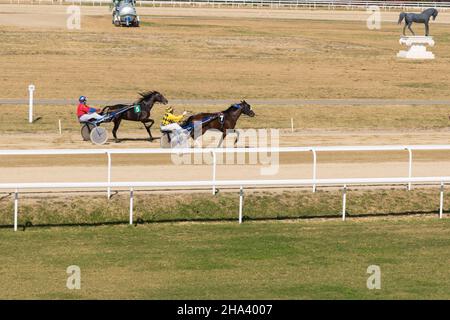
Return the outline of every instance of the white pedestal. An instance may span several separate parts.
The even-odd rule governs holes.
[[[414,59],[434,59],[435,57],[433,53],[427,50],[426,46],[434,46],[435,42],[431,36],[405,36],[400,38],[399,43],[405,45],[409,47],[409,51],[402,50],[397,53],[397,57],[401,58]]]

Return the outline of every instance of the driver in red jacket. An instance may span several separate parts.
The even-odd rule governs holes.
[[[88,99],[84,96],[80,96],[79,100],[79,104],[77,108],[77,115],[79,119],[80,122],[86,122],[92,119],[94,119],[98,120],[103,118],[104,117],[98,113],[102,110],[89,107],[86,103]]]

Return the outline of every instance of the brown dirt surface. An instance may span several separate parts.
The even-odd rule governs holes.
[[[361,19],[367,14],[363,11],[328,11],[227,9],[159,8],[142,8],[142,27],[138,29],[114,28],[107,7],[82,7],[82,30],[66,30],[64,20],[66,6],[18,6],[0,5],[0,40],[3,44],[0,49],[2,74],[0,78],[1,98],[18,98],[26,96],[26,87],[32,81],[37,87],[36,98],[76,98],[81,94],[100,99],[133,97],[140,90],[157,89],[170,98],[309,98],[401,98],[448,99],[449,49],[450,44],[446,25],[442,23],[432,24],[431,29],[437,43],[433,50],[438,58],[432,61],[420,62],[399,60],[394,56],[400,48],[398,40],[401,28],[389,19],[384,20],[381,30],[369,30]],[[436,22],[448,22],[448,13],[442,13]],[[61,23],[61,28],[55,28],[45,24]],[[392,12],[385,15],[395,17],[398,13]],[[287,20],[282,14],[296,17]],[[17,26],[21,20],[27,25]],[[323,20],[325,15],[334,20]],[[12,15],[16,24],[11,24]]]
[[[448,87],[450,40],[446,24],[450,21],[448,13],[443,12],[431,29],[437,43],[433,51],[437,57],[435,61],[418,62],[396,60],[400,27],[394,23],[399,12],[383,12],[382,30],[368,30],[365,25],[366,13],[362,11],[224,9],[190,8],[138,8],[142,18],[142,27],[138,29],[115,28],[111,25],[108,7],[82,7],[82,30],[65,29],[66,6],[34,6],[0,5],[0,71],[0,98],[27,98],[27,84],[32,82],[37,86],[36,99],[76,99],[81,93],[95,99],[135,99],[138,91],[157,88],[169,99],[257,99],[340,99],[363,98],[394,99],[450,99]],[[447,144],[450,137],[447,106],[349,106],[253,105],[258,117],[252,119],[242,118],[238,128],[281,128],[280,146],[403,144]],[[1,105],[0,149],[96,148],[80,139],[79,126],[74,116],[74,106],[36,106],[35,113],[39,120],[30,126],[26,121],[27,107],[22,105]],[[81,156],[77,157],[1,157],[0,164],[1,181],[91,181],[105,178],[105,158]],[[319,177],[368,176],[397,176],[406,174],[406,153],[381,153],[319,154]],[[113,180],[210,178],[210,166],[172,166],[168,157],[118,156],[113,159]],[[449,157],[443,151],[415,155],[414,175],[448,175]],[[125,139],[120,145],[110,141],[103,147],[112,148],[159,147],[159,141],[148,142],[141,124],[123,123],[118,136]],[[282,166],[277,177],[311,177],[311,155],[292,154],[281,156]],[[232,171],[219,167],[218,178],[253,177],[259,173],[259,166],[235,166]],[[216,106],[181,105],[175,105],[177,110],[218,111]],[[162,107],[154,107],[154,119],[161,120]],[[62,119],[63,135],[57,133],[57,119]],[[290,118],[294,119],[295,131],[290,133]],[[160,136],[155,125],[154,136]]]

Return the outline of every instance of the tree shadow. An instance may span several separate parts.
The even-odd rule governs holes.
[[[129,224],[129,220],[120,220],[118,221],[90,222],[74,223],[58,223],[32,224],[28,221],[24,224],[18,225],[18,229],[24,230],[31,228],[67,227],[93,227],[104,226],[127,225]],[[177,218],[169,219],[147,220],[140,218],[136,218],[133,224],[136,228],[138,225],[151,224],[184,223],[188,222],[197,223],[201,223],[234,222],[238,222],[237,216],[232,218]],[[243,216],[243,221],[281,221],[285,220],[296,221],[320,219],[321,220],[334,220],[343,218],[341,214],[325,215],[297,216],[256,217]],[[431,211],[410,211],[391,213],[379,213],[357,214],[346,213],[346,218],[369,218],[392,217],[409,217],[427,215],[439,215],[438,211],[433,210]],[[0,229],[14,228],[12,224],[7,225],[0,225]],[[442,214],[450,214],[450,210],[444,210]]]
[[[438,216],[439,212],[436,210],[429,211],[410,211],[387,213],[371,213],[353,214],[346,211],[346,218],[368,218],[391,217],[402,217],[413,216],[430,215],[434,215]],[[327,214],[325,215],[296,216],[288,216],[266,217],[254,217],[244,216],[244,220],[251,221],[260,221],[283,220],[312,220],[317,219],[326,220],[341,219],[343,214]],[[446,214],[450,213],[450,210],[444,210],[442,214]]]

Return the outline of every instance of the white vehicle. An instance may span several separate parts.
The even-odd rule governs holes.
[[[116,26],[139,27],[140,20],[135,8],[136,2],[135,0],[113,0],[113,7],[114,5],[112,16],[112,23]]]

